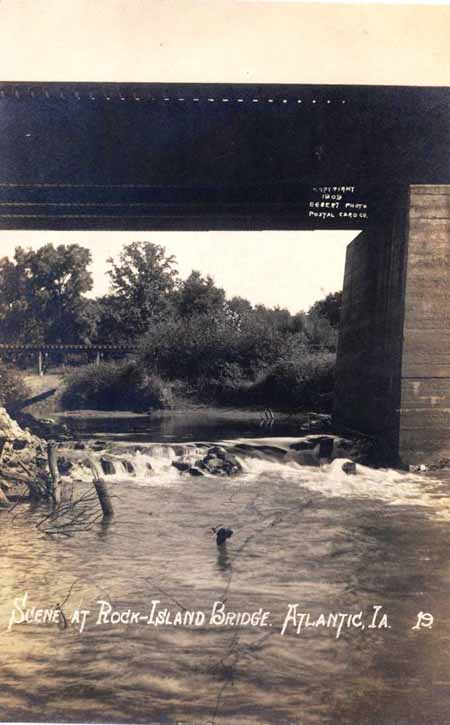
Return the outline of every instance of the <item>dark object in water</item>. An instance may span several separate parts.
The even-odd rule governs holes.
[[[190,467],[189,470],[189,474],[192,476],[196,477],[200,477],[204,475],[202,471],[195,467]]]
[[[57,458],[57,465],[60,475],[65,476],[69,474],[73,467],[73,462],[68,459],[61,456]]]
[[[190,470],[189,469],[191,468],[190,464],[185,462],[179,461],[172,461],[171,465],[177,469],[181,472],[185,472]]]
[[[107,446],[106,442],[101,440],[95,440],[92,444],[91,446],[93,450],[102,450],[106,448]]]
[[[121,461],[124,468],[126,472],[133,474],[135,474],[135,471],[133,466],[131,462],[126,459],[122,459]]]
[[[319,443],[319,459],[331,460],[334,446],[334,441],[332,437],[327,438],[322,438]]]
[[[103,473],[107,475],[113,475],[116,473],[115,468],[111,460],[103,457],[100,460],[101,466],[103,470]]]
[[[356,466],[355,462],[351,461],[348,461],[344,463],[343,462],[342,469],[346,474],[351,475],[355,475],[356,473]]]
[[[242,468],[239,462],[234,455],[218,446],[214,446],[209,449],[206,456],[202,459],[196,462],[196,467],[212,475],[223,476],[228,476],[235,475],[241,472]]]
[[[230,539],[233,534],[233,529],[222,527],[217,528],[213,528],[213,531],[216,535],[216,542],[219,547],[224,544],[229,537]]]

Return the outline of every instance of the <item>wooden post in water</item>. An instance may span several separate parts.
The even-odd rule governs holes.
[[[97,367],[100,365],[101,359],[101,355],[100,351],[97,350],[96,354],[96,358],[95,363]]]
[[[43,357],[42,350],[39,350],[38,353],[38,374],[39,376],[43,376]]]
[[[56,506],[61,502],[61,480],[58,469],[57,462],[56,448],[55,443],[49,442],[47,449],[49,467],[51,476],[51,484],[50,493]]]
[[[110,518],[114,516],[114,512],[110,496],[105,482],[102,478],[98,480],[94,480],[94,484],[96,491],[102,510],[104,518]]]
[[[99,501],[103,514],[104,519],[110,518],[114,516],[114,510],[108,489],[105,481],[100,475],[96,461],[90,457],[89,460],[92,470],[94,479],[94,484]]]

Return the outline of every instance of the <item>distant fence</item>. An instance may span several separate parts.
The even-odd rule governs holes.
[[[70,354],[85,353],[89,357],[91,353],[94,356],[95,364],[99,365],[105,353],[119,353],[126,354],[135,351],[135,347],[127,345],[92,345],[70,344],[24,344],[0,343],[0,357],[10,357],[9,353],[28,353],[35,354],[35,360],[38,374],[43,375],[48,365],[49,359],[52,353],[59,352],[61,355],[61,361],[63,365],[65,354],[72,353]]]

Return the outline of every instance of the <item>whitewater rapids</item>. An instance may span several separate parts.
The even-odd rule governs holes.
[[[334,437],[333,459],[329,464],[319,461],[319,442],[322,436],[240,439],[210,442],[164,443],[145,443],[133,446],[119,442],[106,442],[100,451],[94,441],[86,442],[84,450],[76,450],[72,447],[60,448],[58,454],[70,462],[70,472],[64,477],[71,480],[87,482],[93,479],[87,456],[95,459],[107,482],[112,484],[159,487],[173,487],[193,480],[188,472],[181,472],[172,464],[183,463],[193,466],[214,446],[219,446],[237,459],[242,469],[242,474],[231,477],[218,477],[206,473],[194,481],[202,486],[202,479],[215,479],[218,485],[238,486],[251,484],[262,479],[295,482],[302,488],[324,496],[379,500],[391,505],[427,506],[440,519],[450,520],[450,503],[440,490],[441,482],[433,478],[393,469],[376,469],[356,463],[356,474],[347,474],[343,469],[343,464],[350,459],[349,440]]]

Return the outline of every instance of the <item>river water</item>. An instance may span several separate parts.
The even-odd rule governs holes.
[[[42,524],[45,508],[23,505],[1,515],[2,547],[0,587],[0,720],[7,721],[166,723],[428,723],[450,723],[450,480],[358,466],[356,476],[342,472],[342,457],[322,467],[308,465],[298,450],[298,437],[249,427],[244,438],[234,429],[191,430],[184,419],[182,434],[162,432],[160,443],[143,442],[143,437],[116,433],[107,439],[104,451],[91,452],[99,461],[106,451],[114,465],[107,476],[116,514],[108,525],[99,521],[68,536],[49,535]],[[244,473],[232,479],[183,475],[170,464],[175,460],[196,460],[215,439],[239,457]],[[67,625],[30,621],[8,627],[16,597],[15,617],[19,620],[25,592],[28,607],[49,608],[62,603]],[[74,450],[70,442],[64,454],[74,462],[68,482],[78,496],[91,492],[91,477],[82,462],[87,450]],[[214,606],[230,613],[267,611],[266,625],[227,626],[209,620]],[[192,626],[147,621],[153,605],[155,614],[166,607],[172,618],[187,611],[203,613],[204,621]],[[225,547],[217,548],[212,527],[229,526],[234,532]],[[281,633],[291,604],[306,616],[299,633],[291,617]],[[434,615],[433,628],[413,629],[420,611]],[[342,630],[319,624],[337,612],[346,617]],[[111,614],[138,613],[139,622],[110,622]],[[89,610],[83,632],[73,613],[78,609]],[[98,622],[101,607],[111,612]]]

